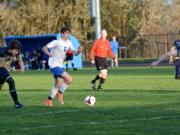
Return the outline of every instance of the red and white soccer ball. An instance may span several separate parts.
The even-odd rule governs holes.
[[[85,104],[89,106],[94,106],[96,102],[96,98],[94,96],[90,96],[90,95],[86,97],[85,98]]]

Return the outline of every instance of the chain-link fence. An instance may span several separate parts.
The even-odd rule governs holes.
[[[174,33],[176,34],[165,34],[147,35],[140,35],[133,39],[134,40],[129,40],[129,38],[123,37],[119,37],[120,46],[122,46],[119,49],[119,57],[122,58],[155,58],[159,57],[165,53],[170,50],[170,48],[174,45],[174,41],[180,39],[180,34],[178,33]],[[83,56],[86,59],[90,58],[89,57],[90,48],[91,48],[93,41],[89,40],[90,41],[81,41],[81,43],[83,46],[84,47]]]
[[[174,41],[180,39],[180,34],[178,33],[176,34],[167,34],[149,35],[144,35],[136,37],[133,41],[129,42],[125,41],[127,40],[121,41],[125,43],[124,45],[128,47],[128,57],[133,58],[153,58],[158,57],[162,55],[168,51],[169,51],[172,46],[174,45]]]

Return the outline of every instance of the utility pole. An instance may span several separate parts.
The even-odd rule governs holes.
[[[95,29],[96,31],[95,36],[97,40],[100,36],[101,28],[101,24],[100,9],[100,0],[90,0],[90,9],[91,15],[95,21]]]

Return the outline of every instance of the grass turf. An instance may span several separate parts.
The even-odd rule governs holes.
[[[180,123],[180,87],[179,80],[174,80],[174,67],[160,67],[151,69],[147,67],[123,67],[116,69],[109,69],[108,78],[103,86],[104,90],[102,91],[95,91],[91,90],[90,81],[97,74],[95,68],[87,68],[76,71],[70,71],[70,73],[73,77],[73,83],[66,92],[64,97],[65,99],[65,106],[60,106],[55,98],[54,102],[54,106],[50,108],[45,107],[43,103],[47,97],[53,83],[53,79],[49,71],[28,71],[23,74],[14,72],[12,74],[15,80],[20,101],[25,105],[23,109],[17,110],[13,108],[13,104],[8,91],[8,87],[6,84],[0,94],[0,135],[73,135],[134,135],[179,135],[180,129],[179,127]],[[94,95],[97,101],[95,107],[87,107],[84,103],[84,98],[88,95]]]

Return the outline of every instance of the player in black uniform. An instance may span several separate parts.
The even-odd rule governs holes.
[[[18,61],[20,67],[20,71],[23,72],[24,72],[24,64],[20,54],[21,44],[18,40],[12,40],[9,45],[8,47],[0,48],[0,91],[5,81],[9,86],[9,91],[12,98],[14,102],[15,106],[16,109],[21,108],[24,106],[18,101],[18,97],[16,92],[15,83],[14,79],[10,76],[9,71],[11,70],[11,66],[12,62],[17,61]]]
[[[180,79],[180,40],[176,40],[174,43],[174,45],[176,48],[177,53],[175,63],[175,71],[176,69],[175,79]]]
[[[74,56],[73,52],[70,50],[68,50],[66,54],[65,62],[66,64],[66,71],[68,71],[68,61],[70,61],[73,69],[74,71],[78,69],[76,68],[75,68],[73,60],[73,56]]]

